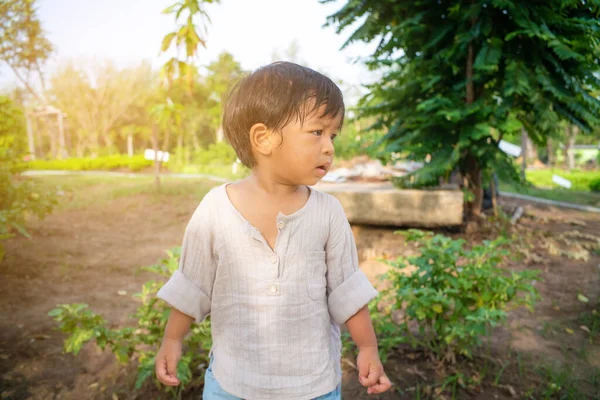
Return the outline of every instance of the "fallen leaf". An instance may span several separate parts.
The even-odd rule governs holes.
[[[37,340],[46,340],[51,338],[51,336],[43,334],[39,334],[34,336],[34,338]]]
[[[119,400],[119,398],[117,394],[116,393],[112,393],[112,400]]]
[[[574,331],[573,330],[569,328],[565,328],[565,331],[569,334],[574,334]]]
[[[89,385],[90,390],[91,389],[96,389],[98,387],[98,383],[96,382]]]
[[[512,397],[517,398],[518,396],[516,390],[511,385],[505,384],[499,384],[498,387],[502,388],[508,391]]]
[[[591,334],[591,333],[590,329],[586,326],[582,325],[581,327],[580,325],[580,329],[581,329],[589,334]]]
[[[127,293],[128,292],[124,290],[120,290],[116,293],[118,293],[118,295],[125,296]]]

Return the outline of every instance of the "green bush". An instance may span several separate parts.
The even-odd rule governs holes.
[[[531,310],[539,295],[531,282],[538,276],[538,271],[509,272],[497,266],[508,253],[503,247],[506,243],[505,238],[486,242],[468,249],[464,248],[465,241],[414,230],[406,232],[408,242],[418,242],[421,254],[411,257],[401,257],[395,261],[389,261],[390,270],[384,277],[391,286],[381,292],[377,302],[371,305],[375,329],[379,338],[381,355],[384,360],[392,348],[401,343],[408,343],[428,349],[437,360],[453,362],[457,355],[471,356],[474,348],[480,344],[483,337],[489,334],[491,329],[505,320],[509,309],[524,306]],[[400,322],[396,322],[399,311],[405,313]],[[407,271],[408,265],[416,269],[411,272]],[[418,334],[413,334],[411,328],[417,328]]]
[[[589,183],[589,187],[590,191],[595,192],[600,192],[600,177],[594,180]]]
[[[113,155],[94,158],[70,158],[62,160],[35,160],[24,163],[23,167],[30,170],[58,170],[81,171],[100,171],[127,170],[132,172],[136,172],[152,166],[154,162],[153,160],[146,160],[143,155],[138,155],[131,157],[124,155]]]
[[[134,295],[142,301],[133,317],[137,320],[137,326],[120,328],[110,328],[104,318],[90,310],[86,304],[63,304],[50,311],[49,315],[57,322],[61,331],[69,335],[64,342],[64,352],[76,354],[86,342],[94,340],[101,350],[108,346],[122,364],[134,360],[138,360],[138,373],[135,386],[138,390],[148,378],[153,377],[157,387],[161,387],[175,396],[180,396],[183,389],[202,386],[203,376],[197,376],[192,380],[192,371],[203,370],[208,364],[208,352],[212,345],[209,319],[200,324],[192,324],[191,333],[184,339],[184,353],[177,367],[177,375],[182,384],[176,389],[160,385],[154,374],[155,357],[159,349],[170,310],[169,306],[157,298],[156,294],[164,282],[152,280],[144,284],[141,292]],[[179,247],[167,252],[168,256],[158,264],[143,269],[169,278],[178,267],[181,249]]]
[[[25,222],[28,214],[32,214],[42,218],[51,213],[57,202],[55,193],[43,191],[39,184],[31,179],[20,175],[21,170],[20,161],[26,153],[26,145],[23,139],[26,135],[25,131],[24,118],[21,111],[6,97],[0,96],[0,262],[4,256],[4,249],[2,241],[15,236],[15,231],[31,239],[31,237],[25,228]]]
[[[193,159],[193,164],[202,165],[231,165],[237,158],[235,151],[228,143],[224,142],[210,144],[207,149],[201,149],[195,152]]]

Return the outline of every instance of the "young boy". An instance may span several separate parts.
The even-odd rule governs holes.
[[[341,398],[340,325],[345,323],[359,350],[357,362],[360,382],[371,393],[382,393],[390,388],[390,382],[384,373],[367,304],[378,294],[359,268],[356,247],[350,227],[340,203],[334,197],[311,188],[325,175],[331,166],[334,154],[333,141],[342,125],[345,110],[341,92],[330,79],[312,70],[292,63],[278,62],[261,68],[244,78],[232,88],[224,107],[223,130],[242,163],[252,169],[250,176],[240,181],[219,186],[208,193],[195,211],[185,231],[179,268],[158,294],[172,309],[156,361],[156,374],[163,384],[177,386],[176,367],[182,351],[182,341],[193,321],[200,322],[210,313],[213,339],[210,365],[205,374],[204,399],[263,399],[293,400]]]

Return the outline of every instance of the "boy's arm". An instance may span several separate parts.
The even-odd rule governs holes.
[[[172,307],[166,327],[162,343],[156,358],[155,371],[158,379],[164,384],[170,386],[176,386],[180,383],[177,377],[177,365],[181,357],[182,351],[182,345],[183,339],[188,332],[194,319]]]
[[[377,341],[368,307],[367,304],[346,321],[346,326],[352,338],[359,350],[357,361],[359,380],[362,385],[368,388],[368,394],[374,394],[383,393],[391,387],[391,382],[384,373],[383,366],[379,358]]]

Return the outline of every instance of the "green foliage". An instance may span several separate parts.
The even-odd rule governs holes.
[[[216,143],[210,144],[207,149],[200,149],[194,154],[193,163],[201,165],[230,165],[237,160],[235,151],[230,145],[225,142]]]
[[[123,170],[132,172],[136,172],[152,166],[154,161],[145,159],[143,155],[138,155],[131,157],[124,155],[113,155],[109,156],[99,157],[93,158],[89,157],[83,158],[72,158],[61,160],[34,160],[23,164],[23,167],[30,170],[58,170],[81,171],[106,171]]]
[[[178,23],[183,13],[188,13],[184,24],[180,25],[177,30],[169,33],[163,38],[161,46],[161,52],[166,52],[174,42],[178,55],[183,48],[185,56],[185,61],[181,60],[177,57],[173,57],[164,64],[161,70],[161,74],[162,78],[170,83],[176,77],[181,80],[186,77],[191,93],[192,82],[197,70],[193,63],[197,55],[199,44],[206,49],[206,40],[199,35],[195,20],[193,19],[198,18],[210,20],[205,10],[199,4],[218,2],[218,0],[180,0],[163,10],[163,14],[174,14],[176,23]]]
[[[589,190],[593,192],[599,192],[600,194],[600,177],[599,177],[589,182]]]
[[[338,135],[335,141],[335,156],[339,159],[348,160],[358,156],[362,156],[366,155],[374,159],[382,159],[382,162],[389,161],[389,153],[384,151],[384,145],[380,142],[383,136],[382,132],[370,130],[362,130],[359,123],[367,121],[346,121],[343,127],[340,135]]]
[[[58,328],[69,336],[64,341],[64,351],[76,355],[85,343],[93,340],[102,349],[109,347],[117,359],[123,364],[135,359],[138,361],[138,374],[135,385],[138,390],[149,378],[154,376],[155,358],[161,343],[163,333],[168,319],[170,307],[155,296],[164,281],[150,280],[144,284],[141,292],[134,295],[142,302],[133,316],[138,322],[134,327],[111,328],[103,317],[88,309],[87,304],[62,304],[48,313],[58,324]],[[190,333],[184,341],[184,352],[177,368],[177,375],[183,384],[175,392],[173,388],[159,385],[155,377],[156,385],[175,395],[185,387],[201,386],[202,376],[192,380],[192,372],[208,365],[208,351],[212,345],[210,330],[210,321],[206,320],[201,324],[192,325]],[[163,277],[170,277],[178,267],[181,247],[167,251],[167,257],[155,265],[143,269],[157,274]]]
[[[385,137],[387,152],[406,152],[412,160],[421,161],[431,158],[424,168],[412,175],[416,181],[429,182],[457,170],[467,177],[473,189],[480,193],[481,186],[477,178],[481,172],[493,170],[506,180],[519,180],[512,162],[497,146],[502,135],[516,133],[524,126],[535,143],[541,144],[558,129],[560,119],[567,120],[585,132],[600,123],[600,101],[591,94],[600,87],[600,80],[595,74],[599,70],[600,5],[596,2],[554,0],[545,2],[523,2],[484,0],[444,2],[436,0],[409,2],[394,0],[367,0],[363,1],[348,1],[328,19],[338,32],[348,28],[353,29],[345,45],[355,42],[374,42],[378,44],[372,55],[364,60],[369,68],[382,71],[382,78],[368,86],[369,92],[359,103],[360,117],[374,117],[378,120],[371,128],[388,131]]]
[[[505,320],[509,310],[523,305],[531,311],[539,296],[532,282],[538,275],[538,271],[511,272],[497,266],[509,254],[503,247],[508,243],[504,238],[484,242],[469,249],[464,249],[465,241],[409,229],[406,241],[419,243],[420,254],[412,257],[401,257],[394,261],[388,262],[390,269],[385,277],[391,286],[382,291],[376,304],[371,304],[374,323],[380,342],[381,355],[384,359],[392,348],[401,343],[408,343],[426,348],[439,360],[454,362],[456,355],[471,356],[473,350],[492,329]],[[397,324],[397,314],[401,309],[405,315]],[[418,329],[418,335],[413,334],[412,329]]]
[[[51,213],[56,203],[56,198],[53,193],[42,190],[37,182],[31,179],[21,176],[20,161],[25,154],[25,143],[23,139],[25,135],[24,117],[21,111],[6,97],[0,96],[0,262],[4,255],[4,248],[1,241],[15,236],[14,231],[31,238],[25,227],[26,216],[30,213],[42,218]]]
[[[41,101],[42,97],[33,89],[29,82],[25,81],[22,77],[26,75],[28,79],[32,72],[42,75],[41,68],[52,53],[53,47],[46,37],[37,12],[39,7],[36,0],[3,0],[0,4],[0,60],[10,66],[13,71],[17,72],[17,76],[31,94],[35,96],[37,101]]]

